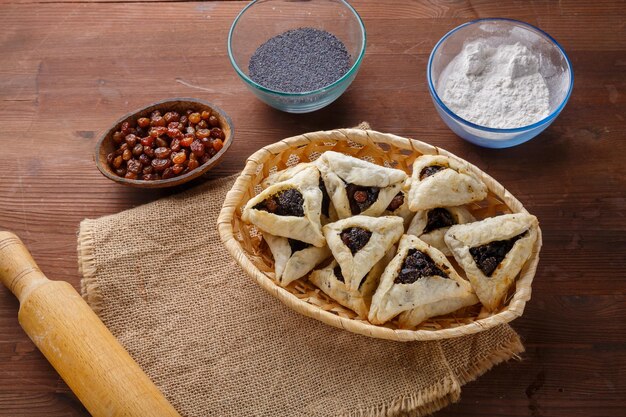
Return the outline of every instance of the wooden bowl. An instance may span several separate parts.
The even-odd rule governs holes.
[[[249,200],[262,191],[264,180],[272,173],[302,162],[311,162],[326,151],[331,150],[367,160],[377,164],[403,170],[410,176],[414,160],[421,155],[445,155],[467,165],[469,169],[487,185],[489,192],[484,200],[466,206],[477,219],[481,219],[507,213],[527,212],[521,203],[497,181],[475,166],[444,150],[420,141],[370,130],[352,129],[313,132],[285,139],[264,147],[249,157],[244,169],[227,195],[218,219],[218,228],[221,239],[227,249],[252,279],[272,295],[297,312],[335,327],[371,337],[399,341],[419,341],[447,339],[477,333],[510,321],[522,315],[526,303],[531,297],[531,285],[537,268],[542,241],[540,228],[530,259],[526,262],[503,304],[495,312],[481,312],[477,306],[472,306],[444,316],[430,318],[415,329],[403,329],[396,325],[395,319],[383,325],[372,324],[326,295],[304,277],[295,281],[285,288],[279,286],[272,278],[274,271],[273,256],[256,228],[241,219],[242,209]]]
[[[232,122],[228,115],[215,105],[206,101],[192,98],[175,98],[157,102],[125,115],[119,119],[108,129],[102,135],[98,141],[95,152],[95,158],[96,166],[104,176],[120,184],[142,188],[161,188],[170,187],[182,184],[202,175],[218,164],[232,143],[234,135]],[[113,134],[120,129],[123,122],[137,119],[141,117],[147,117],[155,110],[160,110],[163,114],[168,111],[176,111],[182,114],[190,108],[197,111],[210,110],[212,114],[216,116],[225,135],[224,146],[220,151],[204,164],[186,174],[166,179],[148,181],[128,179],[117,175],[108,164],[106,159],[107,155],[115,150],[112,138]]]

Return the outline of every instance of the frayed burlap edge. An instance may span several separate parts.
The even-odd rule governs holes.
[[[384,417],[388,416],[419,417],[427,416],[459,400],[460,398],[461,388],[458,380],[448,377],[427,389],[408,395],[395,398],[389,402],[378,405],[352,411],[346,414],[342,414],[342,417]]]
[[[525,349],[518,335],[516,334],[507,341],[499,345],[488,354],[478,358],[475,363],[466,368],[457,369],[457,377],[461,386],[473,381],[488,371],[495,366],[511,359],[522,360],[521,354]]]
[[[104,299],[102,296],[97,278],[97,269],[95,259],[95,248],[93,224],[94,220],[86,219],[80,223],[78,237],[78,244],[77,248],[78,256],[78,265],[79,273],[83,277],[80,284],[81,295],[96,314],[100,316],[104,309]]]

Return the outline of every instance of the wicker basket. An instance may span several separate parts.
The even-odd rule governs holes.
[[[491,314],[472,307],[444,316],[428,320],[414,330],[399,329],[392,321],[383,325],[374,325],[357,317],[355,313],[339,304],[327,296],[305,278],[301,278],[285,288],[280,287],[270,277],[274,275],[272,255],[257,229],[241,220],[242,209],[247,201],[262,190],[261,183],[272,173],[298,163],[311,161],[327,150],[333,150],[385,166],[401,169],[410,174],[413,161],[422,154],[440,154],[459,159],[446,151],[419,141],[368,130],[352,129],[314,132],[282,140],[261,149],[248,158],[246,166],[227,195],[218,220],[218,228],[222,240],[228,250],[243,268],[258,284],[293,310],[333,326],[371,337],[400,341],[429,340],[446,339],[479,332],[510,321],[523,314],[525,303],[531,298],[531,285],[539,259],[539,252],[542,244],[540,231],[531,257],[524,267],[500,310]],[[489,188],[489,195],[485,200],[468,207],[477,219],[513,212],[526,212],[521,203],[495,180],[471,164],[470,169],[482,179]],[[461,267],[456,270],[463,275]]]

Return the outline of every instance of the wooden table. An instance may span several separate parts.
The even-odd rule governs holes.
[[[544,234],[544,246],[531,301],[524,316],[514,322],[527,348],[522,361],[504,364],[464,388],[461,401],[438,414],[444,416],[624,416],[626,412],[626,172],[626,14],[623,1],[441,2],[354,1],[368,30],[367,54],[354,84],[335,104],[309,115],[289,115],[272,109],[253,98],[232,70],[226,52],[227,29],[245,2],[136,2],[68,0],[2,0],[0,12],[0,228],[14,231],[24,240],[47,276],[80,285],[76,259],[76,234],[80,220],[114,213],[158,198],[173,191],[133,190],[113,183],[99,174],[92,159],[98,134],[120,115],[152,101],[173,96],[192,96],[215,102],[233,117],[237,138],[223,164],[213,172],[215,177],[239,171],[250,153],[279,139],[308,131],[356,125],[366,119],[377,130],[418,138],[447,149],[480,166],[512,191],[540,220]],[[512,149],[492,150],[478,148],[459,139],[439,119],[429,97],[425,75],[427,58],[436,41],[452,28],[470,19],[497,16],[516,18],[539,26],[555,37],[568,52],[575,70],[575,88],[568,105],[556,122],[536,140]],[[0,291],[0,416],[84,416],[86,412],[23,332],[16,319],[18,303],[4,287]]]

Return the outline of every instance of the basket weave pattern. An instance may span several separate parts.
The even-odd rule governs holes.
[[[283,289],[273,281],[274,272],[273,257],[257,229],[241,220],[242,209],[248,200],[259,193],[263,188],[261,184],[270,174],[302,162],[314,162],[324,151],[332,150],[385,166],[403,170],[410,175],[413,161],[422,154],[440,154],[466,162],[446,151],[419,141],[369,130],[351,129],[339,130],[314,132],[286,139],[264,147],[249,157],[246,166],[227,195],[218,220],[218,227],[221,238],[227,249],[247,273],[262,287],[295,311],[333,326],[372,337],[401,341],[445,339],[475,333],[508,322],[521,315],[531,295],[531,285],[538,263],[541,244],[541,233],[540,229],[530,260],[526,263],[502,308],[496,313],[486,314],[476,307],[470,307],[452,314],[428,320],[414,330],[398,329],[393,321],[380,326],[358,318],[355,313],[337,303],[303,277]],[[521,203],[492,178],[471,164],[470,169],[489,187],[489,195],[485,200],[467,207],[477,219],[513,212],[526,212]],[[453,263],[457,272],[463,276],[463,271]]]

